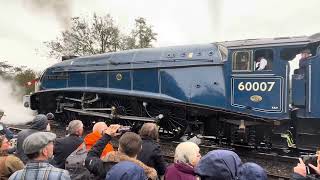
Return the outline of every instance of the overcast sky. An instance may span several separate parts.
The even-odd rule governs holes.
[[[103,14],[110,13],[116,22],[123,30],[130,30],[136,17],[145,17],[148,23],[153,25],[155,30],[158,34],[158,40],[155,46],[163,46],[202,43],[207,43],[217,41],[254,38],[305,35],[309,35],[320,32],[320,28],[318,8],[320,7],[320,0],[314,0],[303,1],[299,0],[251,0],[0,0],[0,61],[7,61],[12,64],[19,65],[24,65],[37,70],[41,70],[56,62],[55,60],[48,60],[44,54],[44,48],[42,41],[49,41],[55,39],[59,34],[68,24],[68,18],[75,16],[87,15],[91,15],[95,12],[99,14]]]

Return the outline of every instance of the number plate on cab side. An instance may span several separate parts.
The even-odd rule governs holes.
[[[231,105],[236,107],[243,108],[248,108],[256,111],[267,112],[282,112],[283,103],[282,82],[282,77],[272,77],[268,78],[258,77],[233,77],[231,80]]]

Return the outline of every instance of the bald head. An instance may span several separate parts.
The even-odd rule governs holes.
[[[92,132],[99,132],[101,135],[103,131],[108,127],[105,122],[97,122],[93,127]]]

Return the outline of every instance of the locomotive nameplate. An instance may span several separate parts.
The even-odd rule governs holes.
[[[269,78],[263,77],[232,77],[231,82],[231,105],[235,107],[242,108],[251,109],[255,111],[275,113],[278,113],[282,112],[283,106],[283,92],[282,81],[283,83],[282,77],[267,77]]]

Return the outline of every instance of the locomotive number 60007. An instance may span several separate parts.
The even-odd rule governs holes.
[[[273,87],[275,83],[276,82],[240,82],[238,85],[238,90],[241,91],[272,91]]]

